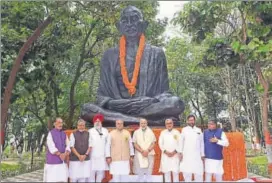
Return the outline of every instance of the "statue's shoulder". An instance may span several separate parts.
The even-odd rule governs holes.
[[[114,54],[118,53],[118,47],[116,46],[114,47],[113,47],[106,49],[105,53],[104,51],[104,56],[112,56],[112,54]]]
[[[103,54],[102,60],[101,60],[102,62],[100,63],[105,64],[107,65],[109,61],[112,61],[112,58],[118,57],[118,48],[116,47],[110,47],[112,48],[108,48]]]
[[[146,45],[148,49],[149,49],[156,54],[164,54],[164,51],[162,47],[155,46],[153,45],[148,44]]]

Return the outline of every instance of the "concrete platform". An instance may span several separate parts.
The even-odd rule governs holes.
[[[8,178],[0,181],[3,182],[43,182],[43,169],[39,170],[24,174],[13,177]],[[269,179],[255,174],[249,173],[247,178],[236,181],[227,181],[230,182],[272,182],[272,179]],[[153,175],[152,178],[152,182],[162,182],[163,180],[163,176],[161,175]],[[130,182],[136,182],[137,176],[135,175],[130,175],[127,177],[127,181]]]

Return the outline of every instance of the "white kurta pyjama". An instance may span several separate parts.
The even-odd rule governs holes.
[[[130,171],[130,161],[128,160],[126,161],[112,161],[109,168],[110,168],[110,174],[115,175],[129,175]],[[106,146],[106,157],[111,157],[111,148],[115,148],[111,146],[111,135],[108,135],[108,138]],[[134,148],[132,142],[131,136],[130,135],[128,140],[130,151],[130,156],[134,156]]]
[[[89,178],[91,175],[91,161],[89,160],[81,162],[79,161],[70,161],[69,164],[69,177],[72,179]],[[73,132],[70,136],[70,146],[71,148],[75,146],[75,138]],[[88,143],[89,147],[92,147],[91,139],[89,135],[89,141]]]
[[[106,147],[107,139],[109,134],[107,129],[102,127],[101,130],[102,135],[99,135],[99,132],[95,129],[97,128],[92,128],[89,130],[89,134],[91,138],[92,144],[92,149],[90,153],[91,169],[93,171],[100,171],[109,170],[106,160]]]
[[[169,152],[172,152],[176,150],[178,153],[179,151],[179,147],[180,133],[178,130],[174,129],[173,128],[170,132],[168,129],[166,129],[162,131],[159,138],[159,146],[161,150],[161,156],[160,171],[164,173],[170,172],[170,171],[178,173],[179,171],[179,164],[180,162],[178,154],[177,154],[172,157],[168,157],[164,152],[165,150]]]
[[[66,163],[64,161],[63,164],[45,164],[44,173],[44,181],[42,182],[67,182],[69,174],[68,167]],[[53,138],[50,132],[49,131],[47,138],[47,146],[49,150],[50,153],[53,154],[58,151],[53,140]],[[70,152],[69,140],[70,139],[66,138],[66,151],[68,151]]]
[[[181,133],[180,144],[180,152],[183,153],[183,158],[180,164],[180,170],[181,172],[198,174],[203,174],[203,162],[201,158],[203,156],[205,156],[204,149],[204,143],[203,134],[200,128],[194,126],[193,128],[189,126],[188,126],[184,128],[183,128]]]
[[[206,158],[205,161],[205,172],[208,173],[220,174],[224,174],[223,164],[223,160],[219,160],[209,159]],[[227,138],[225,133],[223,131],[221,135],[221,140],[218,140],[217,144],[223,146],[228,146],[229,144],[229,142]]]

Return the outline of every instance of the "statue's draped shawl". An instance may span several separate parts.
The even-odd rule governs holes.
[[[163,96],[168,93],[169,89],[169,85],[167,68],[166,59],[164,52],[161,48],[155,47],[147,44],[145,47],[141,62],[139,78],[138,79],[138,84],[136,94],[132,97],[139,97],[144,96],[156,98],[160,99]],[[97,103],[100,107],[104,107],[107,102],[112,99],[121,99],[123,98],[120,92],[120,90],[117,84],[117,75],[116,73],[117,67],[120,67],[119,54],[119,47],[114,47],[116,48],[111,48],[106,51],[103,56],[100,65],[100,80],[97,97]]]

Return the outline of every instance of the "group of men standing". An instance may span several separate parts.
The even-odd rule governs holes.
[[[67,182],[68,176],[72,182],[101,182],[107,169],[113,177],[112,182],[126,182],[129,174],[133,172],[137,177],[137,182],[152,182],[152,174],[153,170],[156,138],[153,132],[149,127],[146,119],[140,119],[140,124],[138,129],[134,132],[132,138],[129,131],[125,129],[123,121],[119,120],[116,121],[116,128],[109,133],[107,129],[101,126],[104,118],[101,114],[97,114],[93,119],[94,127],[89,130],[85,130],[85,121],[80,119],[77,124],[77,130],[72,133],[69,139],[62,130],[62,119],[57,118],[54,124],[55,128],[49,132],[47,139],[47,147],[46,162],[44,174],[44,182]],[[166,119],[165,122],[166,129],[162,131],[159,137],[158,144],[162,152],[161,155],[160,172],[164,173],[164,178],[165,182],[171,182],[171,172],[173,177],[173,182],[179,182],[179,172],[182,172],[186,182],[192,182],[192,173],[196,182],[203,182],[203,174],[205,171],[205,180],[210,183],[213,173],[217,182],[222,181],[223,169],[223,156],[222,154],[223,146],[228,146],[229,142],[224,133],[221,129],[216,127],[216,122],[212,120],[208,122],[208,129],[202,133],[201,129],[195,126],[195,116],[189,115],[187,118],[187,127],[183,128],[181,133],[177,130],[173,128],[173,123],[172,119]],[[68,155],[70,160],[69,169],[66,163]]]

